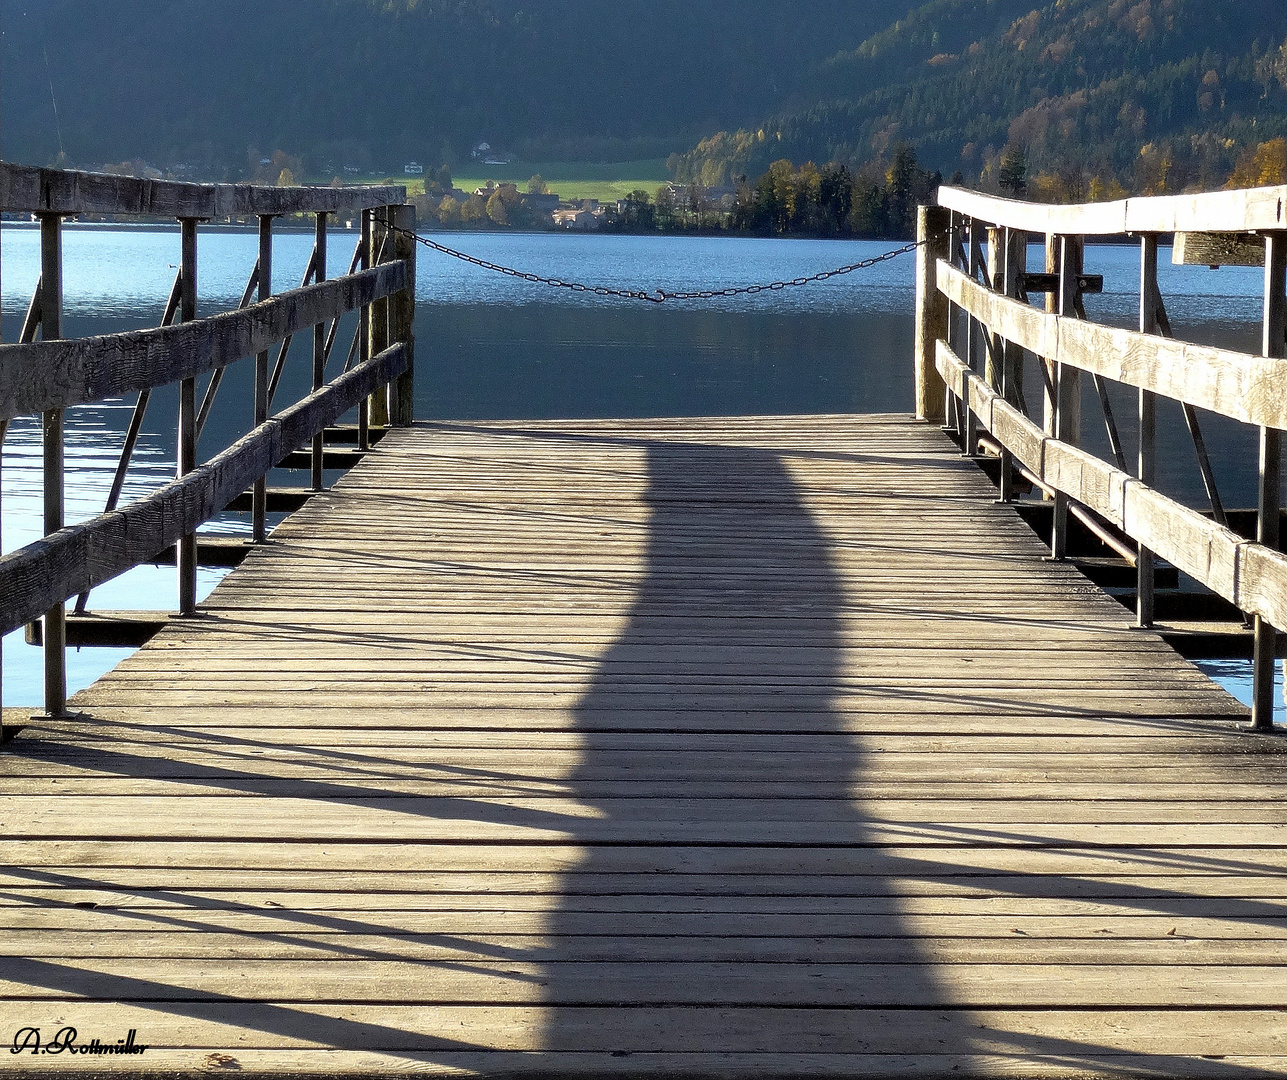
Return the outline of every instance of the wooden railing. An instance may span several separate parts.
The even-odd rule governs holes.
[[[971,454],[984,442],[1000,450],[1003,499],[1012,497],[1014,472],[1021,470],[1053,498],[1052,555],[1065,557],[1069,509],[1093,526],[1106,524],[1132,541],[1137,571],[1137,621],[1152,626],[1156,559],[1165,559],[1253,618],[1253,727],[1272,728],[1277,628],[1287,627],[1287,558],[1279,550],[1281,436],[1287,421],[1287,187],[1173,197],[1142,198],[1107,204],[1055,206],[1011,201],[953,188],[940,188],[937,207],[921,207],[917,293],[916,402],[919,417],[945,420]],[[1265,266],[1262,356],[1174,341],[1157,277],[1158,239],[1172,233],[1190,250],[1252,250]],[[1253,541],[1228,529],[1194,408],[1204,409],[1259,428],[1257,533]],[[1141,249],[1138,332],[1088,322],[1081,296],[1103,284],[1084,270],[1085,237],[1134,235]],[[1156,397],[1174,398],[1184,409],[1211,504],[1210,517],[1155,490]],[[1095,380],[1115,461],[1107,462],[1081,448],[1081,375]],[[1105,384],[1110,380],[1138,391],[1139,445],[1129,457],[1118,434]],[[1029,236],[1046,242],[1045,272],[1027,272]],[[1032,356],[1041,384],[1023,382],[1026,356]],[[1029,295],[1045,295],[1044,310],[1033,307]]]
[[[197,528],[251,489],[252,539],[265,539],[269,470],[307,446],[313,490],[320,489],[326,459],[322,432],[357,407],[359,449],[367,449],[370,425],[408,425],[412,419],[415,244],[403,230],[414,232],[416,218],[402,187],[275,187],[174,183],[0,164],[0,210],[33,213],[40,221],[41,273],[17,344],[0,345],[0,441],[14,416],[42,415],[44,538],[0,557],[0,635],[41,619],[46,712],[56,715],[66,710],[66,601],[79,595],[78,612],[92,588],[174,546],[178,572],[178,615],[191,615],[196,605]],[[161,324],[157,329],[77,339],[63,339],[62,229],[64,217],[83,214],[178,219],[181,232],[181,262]],[[135,392],[139,394],[104,512],[88,521],[64,526],[64,409]],[[198,225],[204,220],[235,215],[258,219],[258,256],[238,309],[198,318]],[[117,505],[153,388],[178,383],[177,477],[154,493],[123,506]],[[205,463],[196,462],[196,444],[229,364],[254,357],[254,399],[246,403],[247,434]],[[273,219],[286,214],[313,216],[315,242],[301,288],[274,293],[272,262]],[[312,330],[311,393],[273,414],[272,403],[293,335]],[[339,213],[361,215],[361,232],[346,275],[327,278],[328,216]],[[357,329],[344,363],[329,364],[343,314],[359,312]],[[198,408],[197,379],[209,375]]]

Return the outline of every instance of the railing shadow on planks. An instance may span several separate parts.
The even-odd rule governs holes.
[[[1101,204],[1043,206],[947,187],[938,191],[938,206],[920,207],[916,343],[916,408],[921,419],[943,420],[969,453],[985,448],[1001,457],[1001,497],[1012,499],[1015,473],[1021,473],[1053,500],[1052,557],[1065,557],[1070,512],[1120,547],[1137,567],[1137,622],[1153,626],[1156,560],[1164,559],[1253,618],[1253,726],[1272,729],[1277,629],[1287,627],[1287,558],[1279,549],[1281,443],[1287,412],[1287,187],[1135,199]],[[1178,261],[1265,265],[1263,348],[1259,357],[1173,340],[1157,279],[1158,241],[1173,234]],[[1257,531],[1253,541],[1228,528],[1198,427],[1195,406],[1259,428]],[[1087,236],[1138,238],[1141,254],[1138,332],[1088,322],[1081,296],[1102,286],[1083,266]],[[1210,517],[1155,490],[1156,397],[1178,400],[1188,422],[1212,508]],[[1096,380],[1115,465],[1081,449],[1081,372]],[[1105,379],[1138,390],[1139,445],[1129,465],[1111,413]],[[1046,240],[1045,273],[1027,273],[1028,237]],[[1031,356],[1040,380],[1040,402],[1024,399],[1025,356]],[[1029,296],[1045,295],[1044,311],[1032,306]]]
[[[76,596],[81,611],[89,590],[172,547],[178,571],[178,613],[191,614],[196,606],[197,529],[250,490],[253,541],[265,539],[269,471],[306,446],[313,490],[321,489],[325,429],[356,408],[358,449],[366,450],[372,427],[409,425],[412,419],[415,244],[397,229],[415,231],[415,217],[402,186],[300,187],[189,184],[0,164],[0,210],[33,214],[40,222],[41,273],[17,344],[0,345],[0,443],[11,419],[36,413],[42,416],[44,537],[0,558],[0,635],[37,621],[44,652],[44,707],[51,716],[66,712],[66,602]],[[76,214],[180,222],[182,257],[161,325],[155,329],[76,339],[62,338],[62,221]],[[64,524],[64,410],[133,393],[139,394],[103,514],[70,526]],[[197,247],[199,223],[234,216],[258,220],[258,256],[238,309],[198,318]],[[122,506],[117,505],[153,388],[178,383],[177,478],[151,494]],[[254,400],[246,405],[249,432],[203,464],[196,461],[197,442],[227,366],[254,357]],[[273,293],[273,220],[284,215],[313,215],[316,239],[301,288]],[[274,414],[271,407],[293,335],[312,330],[312,393]],[[327,278],[328,217],[361,214],[361,231],[346,274]],[[339,373],[328,378],[327,368],[343,314],[359,312],[356,334]],[[209,375],[198,407],[197,379]]]

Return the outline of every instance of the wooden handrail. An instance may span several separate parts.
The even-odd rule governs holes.
[[[164,550],[224,508],[252,482],[376,390],[407,371],[412,357],[408,344],[401,341],[274,416],[208,462],[129,505],[60,530],[0,558],[0,595],[6,598],[0,614],[0,635],[18,628],[71,597],[87,591]]]
[[[996,294],[941,259],[937,265],[937,280],[940,291],[994,333],[1044,358],[1177,400],[1250,424],[1287,429],[1287,360],[1235,352],[1041,312],[1023,302]]]
[[[347,213],[406,202],[406,188],[397,184],[342,187],[316,186],[287,187],[245,184],[204,184],[126,177],[69,170],[53,170],[0,162],[0,210],[64,215],[101,214],[207,219],[238,215],[279,215],[293,213]]]
[[[267,301],[203,319],[160,328],[92,337],[0,346],[0,419],[92,402],[134,391],[148,389],[229,365],[281,341],[302,329],[327,321],[405,289],[409,275],[405,261],[386,263],[362,272],[279,294]]]
[[[1244,538],[1083,450],[1049,436],[972,372],[943,340],[938,342],[936,366],[947,384],[965,395],[980,424],[1045,486],[1061,492],[1104,517],[1128,535],[1246,612],[1261,615],[1275,625],[1287,625],[1287,555]]]
[[[1032,203],[997,197],[946,185],[938,190],[937,205],[992,224],[1033,233],[1071,235],[1117,235],[1128,233],[1215,232],[1225,233],[1287,230],[1287,186],[1280,186],[1182,195],[1132,198],[1115,202],[1062,205]]]
[[[918,416],[937,417],[931,398],[944,386],[945,410],[967,453],[973,452],[980,427],[990,432],[1001,449],[1002,500],[1009,499],[1014,464],[1031,473],[1054,497],[1051,552],[1056,559],[1065,555],[1069,506],[1078,503],[1120,528],[1137,543],[1137,621],[1142,628],[1154,625],[1154,556],[1161,556],[1254,618],[1253,727],[1272,728],[1277,628],[1287,627],[1287,557],[1278,551],[1282,433],[1287,427],[1287,186],[1066,206],[1027,203],[944,186],[937,207],[921,209],[918,234],[923,243],[917,295],[916,378]],[[1157,281],[1158,239],[1169,232],[1186,239],[1217,233],[1214,251],[1237,250],[1239,261],[1266,265],[1262,354],[1250,354],[1174,340]],[[1251,542],[1222,527],[1224,513],[1197,420],[1197,407],[1259,428],[1257,539]],[[1085,237],[1139,233],[1141,256],[1139,329],[1131,330],[1091,323],[1081,302]],[[1156,398],[1178,400],[1183,408],[1216,522],[1162,495],[1153,487],[1156,470]],[[1083,371],[1094,375],[1118,468],[1080,449],[1080,378]],[[1139,389],[1138,477],[1128,474],[1104,379]],[[1054,269],[1057,288],[1042,312],[1028,303],[1023,286],[1028,237],[1045,239],[1047,277]],[[1041,426],[1025,415],[1022,351],[1034,353],[1044,384]],[[989,273],[980,272],[982,233],[986,224]]]

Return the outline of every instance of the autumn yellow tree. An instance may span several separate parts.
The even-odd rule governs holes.
[[[1280,137],[1247,149],[1240,158],[1225,186],[1228,189],[1234,189],[1287,184],[1287,139]]]

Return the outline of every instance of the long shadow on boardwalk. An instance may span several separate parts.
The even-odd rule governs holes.
[[[861,1053],[889,1046],[890,1005],[927,1009],[947,1002],[909,937],[903,964],[874,966],[838,963],[829,937],[849,939],[842,951],[853,960],[855,936],[897,937],[899,905],[888,884],[900,869],[877,849],[855,802],[842,802],[851,784],[861,791],[865,755],[832,708],[832,691],[841,673],[842,585],[829,557],[829,545],[778,454],[763,450],[674,443],[650,447],[648,503],[651,514],[645,571],[628,627],[604,658],[594,685],[576,711],[584,752],[571,791],[600,813],[580,819],[585,856],[574,875],[619,875],[633,865],[675,874],[673,895],[645,895],[624,875],[610,908],[619,913],[618,962],[585,961],[585,899],[570,894],[553,922],[548,1000],[556,1006],[545,1044],[550,1050],[595,1050],[618,1054]],[[911,1052],[962,1053],[913,1017],[902,1041]],[[595,799],[596,780],[628,774],[639,796],[629,800]],[[666,734],[665,749],[631,753],[635,728]],[[669,793],[682,777],[690,797],[657,797],[652,789],[664,776]],[[658,656],[678,657],[685,674],[678,678]]]
[[[1092,1011],[1080,1031],[1046,1035],[1040,1011],[1009,1024],[1006,1009],[1041,1008],[1058,987],[1034,988],[1032,1001],[1016,1000],[1011,988],[974,1010],[960,1000],[900,909],[899,880],[947,881],[951,860],[903,859],[881,847],[860,806],[869,763],[857,737],[846,731],[832,699],[842,670],[844,592],[827,541],[778,454],[764,450],[669,442],[649,447],[649,529],[645,571],[629,621],[575,713],[585,742],[570,793],[598,813],[577,819],[584,859],[566,879],[562,907],[551,919],[545,998],[551,1007],[543,1045],[549,1053],[613,1054],[623,1073],[691,1075],[970,1075],[995,1069],[1109,1071],[1239,1076],[1264,1075],[1247,1065],[1131,1055],[1098,1042],[1104,1028]],[[603,799],[595,791],[607,777],[634,781],[636,799]],[[641,888],[641,874],[672,874],[673,889]],[[642,733],[665,735],[665,749],[634,749]],[[616,916],[609,938],[603,927],[604,911]],[[680,777],[690,786],[686,796],[672,795]],[[577,896],[591,876],[601,884]],[[677,658],[683,674],[666,669]]]

